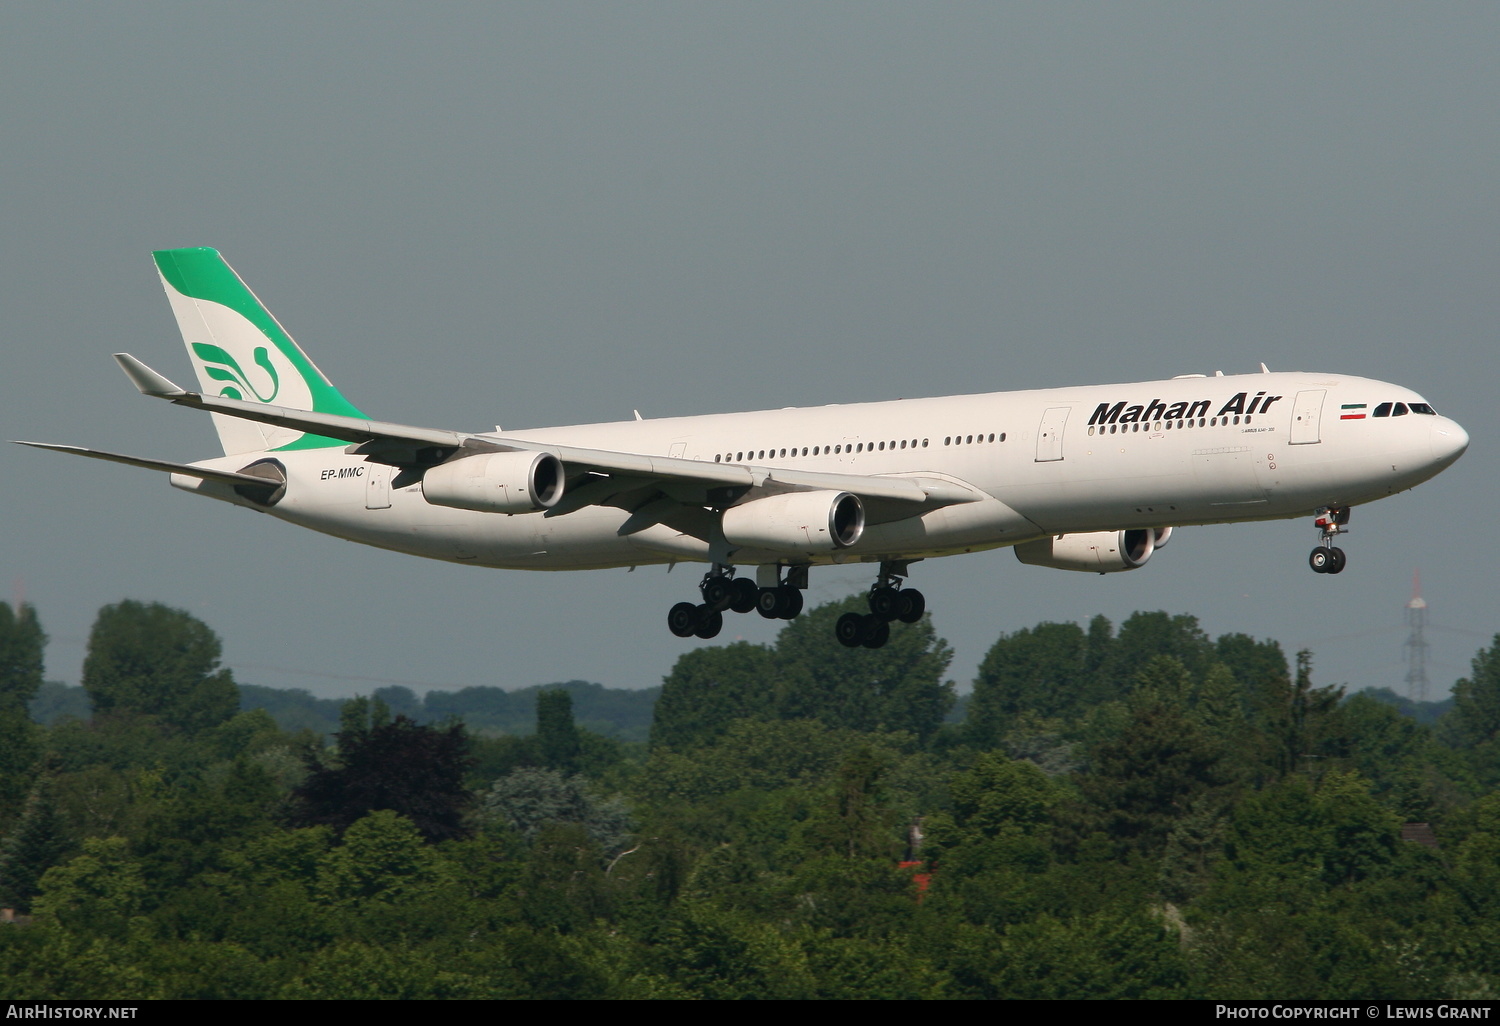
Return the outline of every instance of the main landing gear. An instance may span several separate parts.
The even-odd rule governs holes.
[[[714,638],[723,628],[724,612],[746,613],[755,610],[766,619],[794,619],[803,609],[803,591],[807,586],[807,566],[786,567],[784,580],[777,566],[760,566],[756,579],[734,576],[734,567],[716,565],[699,583],[703,603],[679,602],[668,612],[668,627],[676,637]],[[835,636],[843,646],[877,649],[888,643],[892,622],[915,623],[924,615],[926,604],[921,591],[901,587],[909,561],[880,563],[880,575],[868,595],[869,614],[846,613],[835,623]]]
[[[901,588],[906,564],[882,563],[880,575],[869,594],[868,603],[870,610],[869,614],[847,613],[840,617],[835,626],[835,636],[840,643],[849,648],[862,647],[877,649],[885,645],[889,639],[891,622],[898,620],[905,623],[915,623],[925,613],[925,598],[919,590]]]
[[[1342,549],[1334,546],[1333,542],[1337,535],[1349,532],[1347,527],[1350,517],[1350,507],[1329,507],[1318,511],[1315,522],[1321,533],[1319,545],[1310,554],[1309,563],[1314,572],[1322,574],[1338,574],[1346,567],[1346,555]]]
[[[749,577],[734,577],[734,567],[716,566],[704,578],[699,587],[703,600],[701,604],[682,602],[673,606],[668,615],[668,629],[678,637],[696,636],[705,639],[716,637],[723,627],[723,612],[747,613],[756,610],[764,619],[794,619],[803,609],[802,589],[806,587],[807,567],[790,567],[784,580],[763,588]]]

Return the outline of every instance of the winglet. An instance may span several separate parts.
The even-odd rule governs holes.
[[[138,390],[145,395],[163,398],[173,398],[188,395],[186,391],[168,379],[129,354],[124,353],[113,354],[116,361]]]

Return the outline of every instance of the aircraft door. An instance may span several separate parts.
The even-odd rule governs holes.
[[[1038,433],[1035,462],[1059,461],[1063,459],[1063,437],[1065,424],[1071,408],[1065,407],[1048,408],[1044,413]]]
[[[390,478],[391,468],[385,464],[366,463],[367,470],[366,509],[385,509],[391,507],[390,488]]]
[[[1298,393],[1295,400],[1289,444],[1312,444],[1321,442],[1320,433],[1321,410],[1327,390],[1306,390]]]

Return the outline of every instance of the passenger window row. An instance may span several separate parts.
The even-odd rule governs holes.
[[[1002,432],[998,434],[993,433],[973,435],[948,436],[944,438],[944,445],[959,445],[989,442],[1005,442],[1007,433]]]
[[[753,450],[716,454],[713,462],[740,463],[747,459],[754,460],[814,456],[834,454],[858,453],[925,447],[929,446],[929,439],[906,439],[866,443],[838,444],[832,446],[792,447],[779,449]]]
[[[1159,432],[1165,430],[1226,426],[1243,424],[1248,425],[1252,423],[1252,416],[1221,417],[1158,421],[1154,422],[1154,430]],[[1099,425],[1097,429],[1099,434],[1127,433],[1153,430],[1153,422],[1139,423],[1127,424],[1111,424],[1107,426]],[[1089,426],[1088,435],[1094,435],[1096,430],[1095,426]]]

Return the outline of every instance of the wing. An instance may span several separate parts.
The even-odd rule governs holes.
[[[281,482],[257,475],[227,471],[155,459],[136,457],[70,445],[24,441],[17,440],[17,444],[170,473],[242,487],[264,489],[277,487]]]
[[[569,479],[563,498],[544,515],[561,516],[591,505],[616,506],[633,514],[620,531],[625,535],[661,522],[698,537],[707,532],[704,507],[721,509],[754,498],[786,491],[830,490],[851,492],[866,505],[866,523],[877,524],[917,516],[936,508],[984,499],[981,491],[959,481],[929,476],[869,476],[720,463],[544,443],[506,435],[468,433],[414,427],[248,402],[186,391],[128,354],[115,354],[116,360],[141,393],[189,407],[350,442],[348,452],[410,471],[410,479],[399,474],[393,485],[413,482],[426,467],[479,452],[546,451],[563,461]]]

